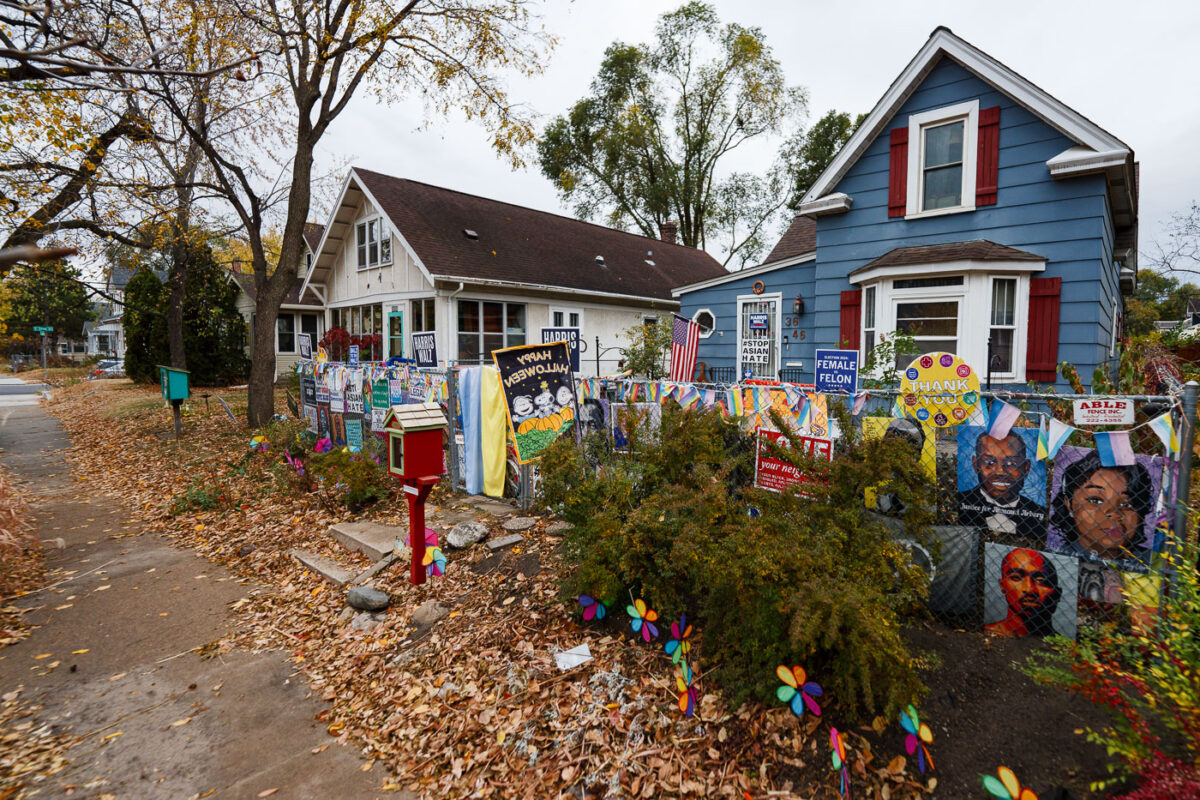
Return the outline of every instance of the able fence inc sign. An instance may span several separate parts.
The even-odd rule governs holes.
[[[1134,421],[1134,400],[1111,397],[1074,401],[1074,421],[1076,425],[1094,426],[1099,425],[1132,425]]]
[[[854,394],[857,389],[859,352],[850,350],[836,350],[816,349],[815,354],[815,388],[818,393]]]

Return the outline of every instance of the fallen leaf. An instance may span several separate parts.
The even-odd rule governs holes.
[[[84,648],[82,649],[78,649],[71,652],[74,655],[84,654],[89,652],[91,648]]]
[[[278,791],[278,787],[274,787],[263,791],[257,794],[256,797],[261,798],[269,797],[274,794]]]
[[[170,724],[170,727],[178,727],[187,724],[191,721],[192,717],[188,717],[176,721]]]
[[[906,766],[906,758],[903,756],[897,756],[888,763],[887,771],[893,775],[897,775],[903,772]]]

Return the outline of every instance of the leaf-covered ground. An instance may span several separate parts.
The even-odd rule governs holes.
[[[239,629],[221,648],[285,648],[332,706],[322,719],[331,737],[358,747],[369,762],[389,771],[384,788],[409,790],[423,797],[837,797],[837,779],[830,766],[828,722],[752,703],[732,711],[704,680],[703,638],[694,652],[700,697],[695,716],[687,720],[678,713],[674,674],[659,642],[649,646],[628,637],[623,616],[597,625],[580,623],[558,598],[557,581],[563,569],[558,540],[540,520],[520,545],[491,556],[483,546],[451,552],[447,575],[417,588],[409,585],[405,568],[394,566],[375,583],[393,597],[392,607],[373,628],[347,612],[342,593],[301,567],[288,553],[294,546],[321,553],[358,568],[369,566],[364,556],[350,556],[325,532],[332,523],[350,516],[309,496],[293,496],[279,490],[268,469],[280,456],[270,452],[247,457],[250,433],[227,417],[213,397],[208,409],[197,394],[185,410],[185,439],[179,445],[166,435],[171,417],[154,390],[108,380],[59,389],[49,407],[74,437],[70,461],[77,479],[127,505],[148,526],[256,581],[257,586],[233,606]],[[917,797],[936,783],[915,775],[895,752],[873,753],[869,741],[850,731],[846,737],[853,797]],[[500,520],[469,506],[465,498],[435,493],[430,500],[432,526],[470,517],[487,522],[498,536]],[[199,487],[216,498],[214,510],[170,514],[175,499]],[[412,623],[413,610],[430,599],[450,607],[450,615],[428,630]],[[566,673],[556,669],[553,653],[587,643],[594,660]],[[379,522],[402,525],[407,520],[397,491],[389,501],[366,514]],[[245,392],[218,392],[239,416],[245,411]]]

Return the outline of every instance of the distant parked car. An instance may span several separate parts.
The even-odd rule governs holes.
[[[124,377],[125,375],[123,359],[110,359],[108,360],[101,360],[94,365],[89,375],[89,379],[105,378]]]

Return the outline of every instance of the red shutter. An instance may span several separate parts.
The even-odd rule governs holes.
[[[979,114],[977,160],[976,206],[993,205],[997,202],[999,142],[999,126],[1000,106],[981,109]]]
[[[1059,317],[1061,286],[1061,278],[1031,278],[1027,349],[1026,380],[1052,383],[1056,381],[1059,329]]]
[[[890,137],[889,186],[888,203],[888,218],[904,217],[906,213],[907,201],[908,143],[908,127],[901,127],[891,130]]]
[[[858,350],[860,345],[860,328],[862,297],[862,290],[846,290],[841,292],[840,341],[840,346],[846,349]]]

